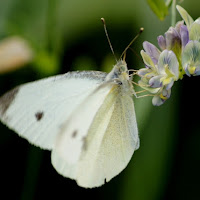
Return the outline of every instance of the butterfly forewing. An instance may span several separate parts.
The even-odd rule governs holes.
[[[55,137],[62,128],[62,125],[78,105],[104,81],[106,74],[107,73],[91,71],[85,71],[81,72],[69,72],[69,73],[48,78],[22,85],[10,91],[0,98],[0,118],[3,123],[33,144],[45,149],[52,149],[55,141]]]

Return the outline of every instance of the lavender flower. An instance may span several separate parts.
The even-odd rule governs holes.
[[[154,96],[152,100],[153,105],[161,106],[171,95],[171,89],[175,81],[183,78],[184,74],[191,76],[191,75],[195,76],[200,75],[200,17],[194,21],[190,15],[181,6],[176,6],[179,12],[183,19],[183,21],[179,21],[174,27],[170,27],[166,33],[157,37],[158,43],[160,50],[152,44],[146,41],[143,44],[144,50],[141,51],[141,55],[145,64],[145,68],[138,70],[138,74],[141,78],[138,83],[143,88]]]
[[[153,105],[157,105],[158,106],[164,103],[170,96],[171,92],[171,88],[176,80],[178,80],[179,76],[179,64],[175,54],[170,50],[165,50],[162,52],[159,51],[157,47],[156,47],[152,44],[148,42],[144,42],[143,44],[144,50],[140,51],[143,59],[146,66],[146,68],[140,69],[138,72],[138,74],[141,78],[142,79],[138,82],[141,87],[145,89],[151,93],[155,95],[152,100]]]
[[[183,52],[182,57],[182,61],[183,67],[185,71],[188,76],[194,75],[195,76],[200,75],[200,42],[196,41],[190,41],[186,46]]]
[[[175,54],[179,63],[179,72],[180,72],[179,76],[181,76],[178,78],[182,79],[185,73],[182,67],[182,63],[181,61],[182,57],[182,53],[183,49],[189,41],[189,35],[188,28],[184,25],[184,21],[178,21],[175,27],[170,27],[166,33],[165,32],[165,37],[161,36],[158,36],[157,41],[158,39],[158,44],[162,50],[168,49],[166,50],[172,50]]]
[[[200,18],[199,18],[194,21],[192,17],[188,14],[186,10],[181,7],[177,5],[177,9],[185,22],[188,30],[189,30],[189,39],[190,41],[184,46],[181,57],[182,65],[185,72],[188,76],[194,75],[195,76],[200,75]]]

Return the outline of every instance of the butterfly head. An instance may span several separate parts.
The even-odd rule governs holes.
[[[121,60],[119,61],[118,62],[115,66],[117,72],[118,70],[118,78],[121,79],[119,80],[123,82],[124,81],[128,81],[129,79],[129,75],[127,65],[125,61]]]
[[[117,63],[113,68],[109,74],[107,75],[106,80],[106,81],[110,81],[118,84],[123,89],[121,90],[129,93],[132,93],[133,88],[132,83],[131,76],[130,78],[126,62],[123,60],[121,60],[117,62]]]

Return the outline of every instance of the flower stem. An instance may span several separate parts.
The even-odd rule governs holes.
[[[176,21],[176,0],[172,0],[172,4],[171,13],[171,26],[173,26],[174,28]]]

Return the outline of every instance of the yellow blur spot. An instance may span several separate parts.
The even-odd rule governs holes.
[[[171,81],[171,77],[167,78],[166,77],[163,81],[163,85],[166,85],[170,83]]]
[[[160,94],[160,98],[164,99],[165,100],[168,98],[162,95],[164,94]]]
[[[16,36],[12,36],[4,39],[0,41],[0,74],[16,70],[17,69],[24,66],[28,63],[32,61],[33,57],[33,52],[27,41],[20,37]]]
[[[193,75],[195,73],[196,67],[188,67],[188,69],[189,73]]]

